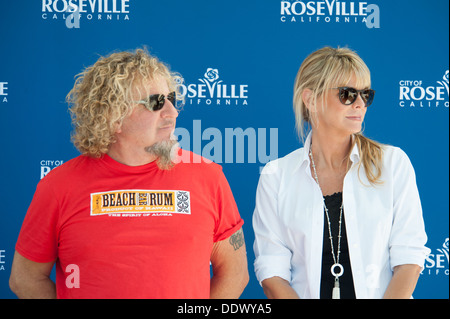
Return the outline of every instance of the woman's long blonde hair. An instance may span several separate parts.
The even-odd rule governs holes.
[[[179,91],[177,84],[183,80],[177,73],[171,72],[167,66],[156,58],[148,53],[147,49],[143,48],[130,52],[120,52],[111,54],[106,57],[101,57],[96,63],[77,75],[74,86],[65,99],[71,106],[70,110],[74,129],[72,140],[75,146],[82,154],[97,158],[108,152],[110,145],[115,142],[115,136],[116,128],[121,125],[123,120],[132,110],[134,106],[133,99],[133,91],[141,87],[145,87],[145,82],[156,78],[166,80],[170,91]],[[177,99],[182,95],[177,94]]]
[[[357,81],[356,86],[370,88],[371,83],[370,76],[370,72],[367,66],[357,53],[347,48],[337,48],[325,47],[310,54],[303,62],[297,74],[294,86],[294,95],[293,104],[298,134],[304,142],[306,134],[306,123],[310,124],[317,119],[311,115],[302,98],[302,94],[305,89],[312,90],[311,103],[315,106],[319,98],[323,102],[325,99],[325,92],[334,87],[345,86],[354,75]],[[352,147],[356,144],[358,148],[360,156],[360,160],[359,165],[364,167],[365,173],[367,178],[371,184],[379,184],[383,182],[380,179],[381,175],[382,161],[382,145],[364,136],[360,131],[354,135]],[[325,107],[325,102],[321,104]]]

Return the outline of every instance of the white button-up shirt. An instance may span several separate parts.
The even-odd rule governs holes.
[[[427,240],[423,221],[421,204],[415,178],[414,170],[408,157],[400,148],[383,145],[382,184],[374,186],[369,183],[363,167],[358,165],[359,157],[358,149],[355,144],[350,157],[352,165],[345,177],[343,187],[343,200],[347,238],[356,298],[382,298],[391,279],[394,266],[405,264],[416,264],[422,267],[425,259],[430,250],[424,246]],[[288,281],[301,298],[320,298],[320,290],[324,218],[324,203],[321,191],[311,174],[309,154],[311,133],[305,142],[305,147],[298,149],[284,157],[268,163],[262,171],[256,194],[256,205],[253,217],[253,225],[255,233],[254,249],[256,258],[254,263],[256,275],[260,283],[265,279],[278,276]]]

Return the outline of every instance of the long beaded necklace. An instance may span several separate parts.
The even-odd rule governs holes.
[[[323,204],[327,219],[328,224],[329,236],[334,264],[330,268],[332,274],[335,278],[334,286],[332,292],[332,299],[340,299],[340,293],[339,278],[344,272],[344,268],[339,262],[340,253],[341,233],[342,218],[343,208],[343,200],[340,207],[339,227],[338,242],[337,257],[334,251],[333,239],[331,229],[331,224],[329,216],[328,207],[327,209],[325,202],[325,198]],[[317,174],[313,156],[312,151],[312,143],[309,153],[314,173],[314,178],[320,189],[320,186]],[[336,268],[340,269],[336,274]]]

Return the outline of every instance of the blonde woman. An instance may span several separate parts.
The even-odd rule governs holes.
[[[304,146],[282,158],[266,164],[258,185],[253,222],[255,233],[255,273],[268,298],[411,298],[426,256],[430,252],[425,246],[427,238],[424,228],[421,205],[413,168],[406,154],[400,148],[380,144],[363,136],[361,131],[364,118],[374,99],[375,91],[371,89],[371,82],[369,69],[359,56],[350,49],[325,47],[309,55],[299,68],[294,87],[294,109],[298,131],[304,142]],[[311,128],[305,140],[306,126]]]

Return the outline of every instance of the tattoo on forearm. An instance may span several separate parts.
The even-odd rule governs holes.
[[[245,241],[244,242],[244,237],[242,228],[241,228],[232,235],[231,236],[229,240],[230,244],[233,246],[234,250],[237,250],[244,245]]]

